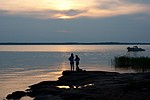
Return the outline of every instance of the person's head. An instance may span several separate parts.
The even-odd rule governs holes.
[[[75,56],[78,57],[78,55]]]
[[[74,56],[72,52],[71,55],[72,56]]]

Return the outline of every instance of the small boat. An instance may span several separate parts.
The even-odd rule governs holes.
[[[135,46],[131,47],[127,47],[127,50],[130,51],[144,51],[146,50],[138,47],[138,46]]]

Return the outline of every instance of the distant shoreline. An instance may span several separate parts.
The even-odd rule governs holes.
[[[71,42],[67,42],[65,43],[0,43],[0,45],[150,45],[150,43],[127,43],[113,42],[105,42],[95,43],[97,42],[93,43],[83,43]]]

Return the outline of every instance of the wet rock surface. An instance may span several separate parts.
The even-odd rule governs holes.
[[[62,76],[56,81],[44,81],[37,84],[31,85],[25,92],[21,91],[17,91],[7,96],[7,99],[15,99],[17,94],[17,99],[19,99],[24,96],[29,96],[34,98],[34,100],[150,100],[150,73],[130,73],[122,74],[115,72],[94,71],[83,71],[79,72],[75,71],[63,71]],[[61,88],[62,85],[63,87],[67,86],[67,88]],[[59,86],[61,87],[56,87]]]

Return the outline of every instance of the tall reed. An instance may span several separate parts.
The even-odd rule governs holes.
[[[149,71],[150,69],[150,58],[148,57],[133,57],[121,56],[119,57],[115,57],[113,61],[113,65],[117,68],[129,68],[133,69],[137,71],[144,71],[142,72]]]

